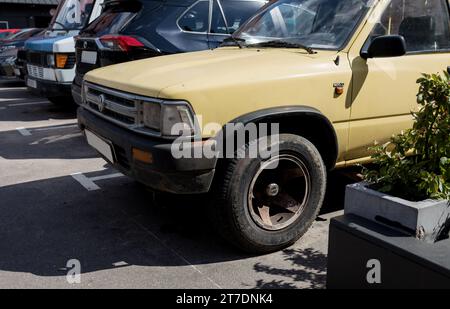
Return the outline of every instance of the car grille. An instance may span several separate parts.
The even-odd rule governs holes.
[[[27,67],[28,75],[30,75],[32,77],[40,79],[44,79],[44,68],[39,66],[28,64],[27,63]]]
[[[44,53],[28,52],[27,55],[27,62],[30,64],[42,66],[46,66],[47,65],[46,62],[45,55]]]
[[[160,136],[160,132],[146,128],[143,123],[143,110],[142,105],[143,101],[150,101],[156,103],[160,103],[160,100],[142,97],[96,85],[91,83],[85,82],[83,86],[83,106],[90,111],[104,119],[133,131],[144,134],[155,136]]]
[[[31,64],[36,66],[49,67],[49,65],[47,61],[47,54],[49,53],[43,53],[28,51],[26,55],[27,63]],[[69,53],[68,56],[66,63],[63,69],[73,69],[76,63],[76,57],[74,53]]]

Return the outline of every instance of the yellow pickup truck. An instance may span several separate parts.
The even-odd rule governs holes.
[[[89,144],[97,149],[102,156],[124,173],[156,190],[180,194],[212,194],[210,209],[214,224],[225,238],[246,251],[262,253],[278,250],[295,242],[305,233],[317,216],[325,196],[328,170],[369,161],[369,148],[375,141],[384,142],[392,135],[410,127],[412,123],[411,111],[416,109],[416,80],[422,72],[437,73],[447,69],[450,64],[449,2],[444,0],[272,0],[218,49],[163,57],[120,64],[90,72],[85,77],[83,88],[83,102],[78,111],[79,124],[85,133]]]

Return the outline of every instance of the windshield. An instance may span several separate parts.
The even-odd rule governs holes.
[[[88,23],[91,13],[93,9],[95,0],[65,0],[59,7],[56,15],[53,19],[51,23],[51,29],[56,30],[81,30]]]
[[[245,44],[257,44],[277,40],[304,45],[316,49],[323,49],[338,50],[342,48],[361,20],[367,13],[370,7],[374,1],[370,0],[279,0],[269,5],[239,30],[233,37],[245,40]]]

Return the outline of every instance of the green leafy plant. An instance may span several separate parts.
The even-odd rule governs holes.
[[[420,85],[417,100],[421,110],[413,114],[415,121],[412,129],[391,138],[390,142],[382,145],[375,146],[373,158],[375,165],[371,168],[364,168],[363,176],[366,181],[372,184],[376,190],[411,200],[421,200],[429,198],[440,199],[450,199],[450,75],[446,72],[442,75],[433,74],[431,75],[425,74],[416,82]]]

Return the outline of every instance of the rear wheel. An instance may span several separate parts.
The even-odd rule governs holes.
[[[265,253],[275,251],[291,245],[301,237],[309,228],[317,216],[322,205],[326,189],[326,169],[319,152],[313,144],[304,138],[289,134],[281,134],[278,139],[277,152],[268,159],[255,158],[233,159],[226,162],[224,169],[223,182],[215,184],[216,204],[211,206],[214,223],[224,237],[245,251],[256,253]]]

